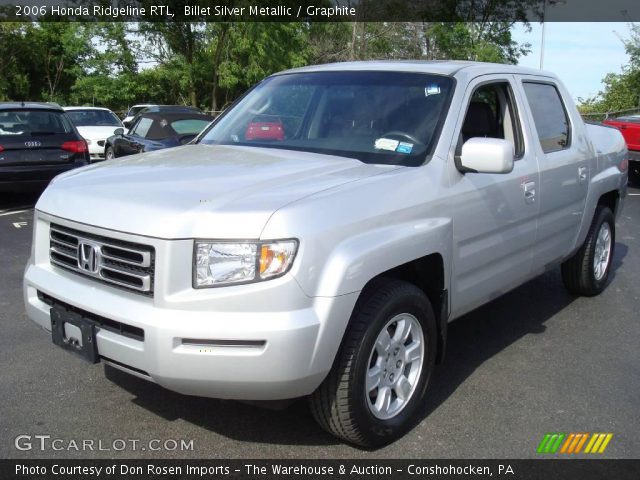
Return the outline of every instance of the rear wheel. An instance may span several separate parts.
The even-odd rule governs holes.
[[[608,207],[599,206],[596,210],[592,224],[582,247],[568,260],[562,264],[562,278],[567,289],[574,294],[588,296],[593,296],[602,292],[606,286],[610,272],[615,242],[615,223],[613,214]]]
[[[323,383],[310,398],[311,409],[315,418],[323,428],[341,439],[365,447],[381,446],[396,440],[411,428],[423,404],[428,382],[435,365],[436,347],[436,322],[429,300],[420,289],[406,282],[388,279],[375,280],[364,292],[355,309],[333,368]]]

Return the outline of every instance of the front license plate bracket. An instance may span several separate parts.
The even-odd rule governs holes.
[[[80,315],[72,311],[57,307],[52,307],[50,311],[52,339],[53,343],[64,349],[72,352],[91,363],[98,363],[100,359],[98,352],[96,338],[96,325]],[[80,331],[81,339],[68,338],[65,324],[69,324],[75,326]],[[81,340],[81,343],[77,341]]]

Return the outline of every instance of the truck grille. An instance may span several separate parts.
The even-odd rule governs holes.
[[[96,279],[114,286],[153,297],[155,257],[154,247],[119,240],[82,232],[54,224],[50,224],[50,260],[53,265]]]

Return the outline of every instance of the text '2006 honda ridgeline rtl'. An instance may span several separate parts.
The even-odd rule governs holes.
[[[552,74],[513,66],[459,62],[363,62],[307,67],[267,77],[195,139],[194,144],[92,165],[56,177],[36,205],[33,251],[25,272],[24,297],[28,316],[51,334],[54,343],[92,362],[100,361],[183,394],[246,400],[275,400],[309,396],[312,412],[323,428],[352,443],[368,446],[387,444],[410,429],[426,396],[429,380],[444,351],[448,322],[561,263],[565,285],[575,294],[596,295],[606,287],[615,243],[615,219],[622,207],[627,185],[627,151],[621,134],[613,128],[584,124],[563,84]]]

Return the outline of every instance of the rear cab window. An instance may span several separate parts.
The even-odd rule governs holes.
[[[210,123],[208,120],[187,119],[186,119],[172,121],[170,124],[171,129],[179,135],[195,135],[199,133]]]

